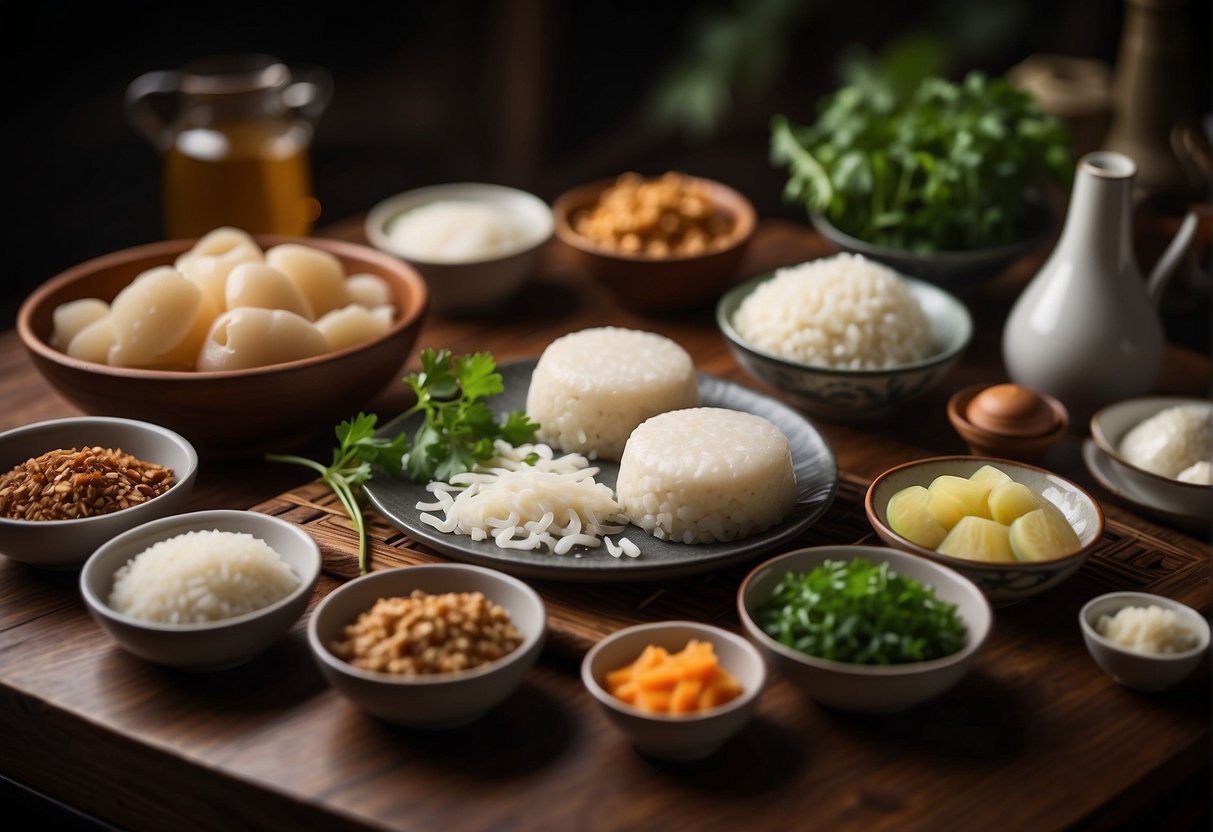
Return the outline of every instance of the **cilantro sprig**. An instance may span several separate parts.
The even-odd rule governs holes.
[[[358,558],[360,574],[366,574],[369,568],[368,548],[365,522],[357,498],[356,489],[371,478],[376,466],[397,477],[403,472],[402,459],[408,445],[407,436],[403,432],[392,438],[379,437],[374,434],[378,416],[361,412],[351,420],[342,421],[334,430],[339,444],[334,450],[332,463],[328,466],[301,456],[277,454],[267,455],[267,460],[299,464],[317,472],[322,480],[335,494],[353,523],[358,537]]]
[[[522,411],[511,411],[500,424],[491,407],[484,400],[503,393],[503,380],[490,353],[480,352],[455,358],[448,349],[436,350],[426,348],[420,353],[421,370],[403,379],[417,397],[417,402],[405,414],[424,413],[424,420],[415,433],[407,462],[407,473],[414,482],[449,481],[455,475],[471,470],[475,463],[494,457],[494,441],[499,438],[515,446],[532,441],[539,426]]]
[[[778,583],[772,595],[757,611],[758,624],[766,633],[779,642],[811,656],[854,664],[885,665],[923,661],[951,655],[964,647],[967,631],[954,606],[937,598],[933,589],[911,578],[898,575],[887,563],[873,564],[861,558],[848,561],[828,561],[804,574],[787,573]]]

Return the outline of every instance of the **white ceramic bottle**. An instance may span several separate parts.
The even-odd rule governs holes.
[[[1196,228],[1196,218],[1190,214],[1146,282],[1137,266],[1132,248],[1133,182],[1137,167],[1130,157],[1115,152],[1093,152],[1081,157],[1063,230],[1056,248],[1013,306],[1003,331],[1003,356],[1009,376],[1015,383],[1056,396],[1077,416],[1087,416],[1106,403],[1148,392],[1157,380],[1165,338],[1157,309],[1158,296],[1191,242]]]

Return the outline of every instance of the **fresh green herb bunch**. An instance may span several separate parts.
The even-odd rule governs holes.
[[[937,599],[933,589],[893,571],[886,562],[875,565],[861,558],[848,561],[829,560],[805,574],[787,573],[778,583],[772,596],[757,610],[758,625],[776,641],[812,656],[841,662],[870,665],[891,665],[935,659],[954,654],[965,646],[967,629],[956,613],[956,606]]]
[[[1067,186],[1073,171],[1069,132],[1058,119],[1041,113],[1030,96],[1003,80],[972,71],[959,85],[937,77],[924,78],[909,94],[899,95],[890,80],[878,76],[840,89],[819,103],[819,118],[807,127],[793,126],[784,115],[772,120],[771,161],[790,170],[784,198],[826,215],[838,229],[873,244],[921,253],[973,249],[1014,242],[1025,236],[1025,198],[1048,177]]]
[[[402,474],[402,459],[407,446],[407,437],[402,432],[393,438],[376,436],[377,415],[360,412],[355,418],[341,422],[334,430],[339,444],[334,450],[332,463],[328,466],[300,456],[275,454],[267,455],[267,460],[298,464],[313,470],[334,493],[350,518],[358,537],[358,557],[360,574],[367,574],[369,562],[365,523],[357,498],[356,488],[371,479],[374,467],[378,466],[393,476]]]
[[[449,482],[453,476],[471,470],[476,462],[491,459],[495,455],[494,440],[502,439],[514,446],[533,441],[538,424],[531,421],[523,411],[512,411],[500,425],[491,407],[482,400],[503,393],[503,380],[490,353],[481,352],[456,358],[446,349],[437,351],[427,348],[420,353],[422,370],[403,379],[417,396],[417,402],[406,414],[421,412],[426,416],[415,434],[407,463],[407,473],[414,482],[422,484],[437,480]]]

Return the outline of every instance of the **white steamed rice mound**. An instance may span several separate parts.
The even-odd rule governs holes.
[[[300,579],[278,553],[262,540],[250,534],[212,530],[189,532],[158,542],[134,557],[116,571],[108,604],[118,612],[144,621],[172,624],[201,623],[235,617],[269,606],[290,594],[300,585]]]
[[[637,427],[629,439],[620,464],[615,494],[631,522],[660,539],[691,544],[738,540],[760,532],[778,523],[792,511],[796,498],[796,483],[789,443],[778,427],[760,416],[721,408],[692,408],[656,415]]]
[[[579,453],[594,458],[618,460],[632,431],[649,417],[674,409],[693,407],[699,403],[698,384],[692,359],[678,343],[655,333],[614,327],[584,329],[555,339],[543,352],[533,373],[525,407],[530,418],[541,425],[537,439],[567,453]]]
[[[1213,404],[1183,404],[1166,408],[1134,426],[1122,438],[1119,449],[1125,460],[1137,467],[1164,477],[1180,479],[1183,474],[1188,482],[1198,482],[1203,467],[1207,477],[1207,465],[1211,455],[1211,432],[1210,421],[1213,416]]]
[[[843,254],[778,270],[773,278],[762,283],[741,302],[732,323],[743,340],[764,351],[798,363],[837,369],[888,369],[928,358],[935,348],[930,323],[905,281],[896,272],[858,255]]]

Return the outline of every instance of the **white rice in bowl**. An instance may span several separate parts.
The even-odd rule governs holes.
[[[743,300],[733,318],[733,326],[744,340],[764,351],[798,363],[837,369],[866,370],[893,368],[928,358],[936,349],[929,321],[906,283],[895,271],[859,256],[845,253],[778,270]]]
[[[789,443],[780,429],[761,416],[719,408],[693,408],[659,414],[640,425],[629,438],[620,466],[615,493],[631,523],[660,539],[691,544],[734,541],[765,531],[791,513],[796,500],[796,483]]]
[[[613,327],[600,327],[574,332],[556,339],[544,350],[533,373],[525,407],[530,418],[541,425],[537,439],[566,452],[583,454],[591,458],[619,459],[631,432],[649,417],[671,410],[698,405],[698,384],[692,359],[678,343],[656,333]]]
[[[1129,463],[1137,467],[1164,477],[1208,485],[1208,465],[1211,455],[1211,419],[1213,415],[1213,404],[1184,404],[1166,408],[1139,423],[1127,432],[1120,443],[1119,451]]]
[[[131,559],[116,571],[108,604],[117,612],[145,621],[170,624],[202,623],[236,617],[268,606],[291,594],[300,584],[300,579],[278,553],[262,540],[250,534],[211,530],[187,532],[156,543]]]

